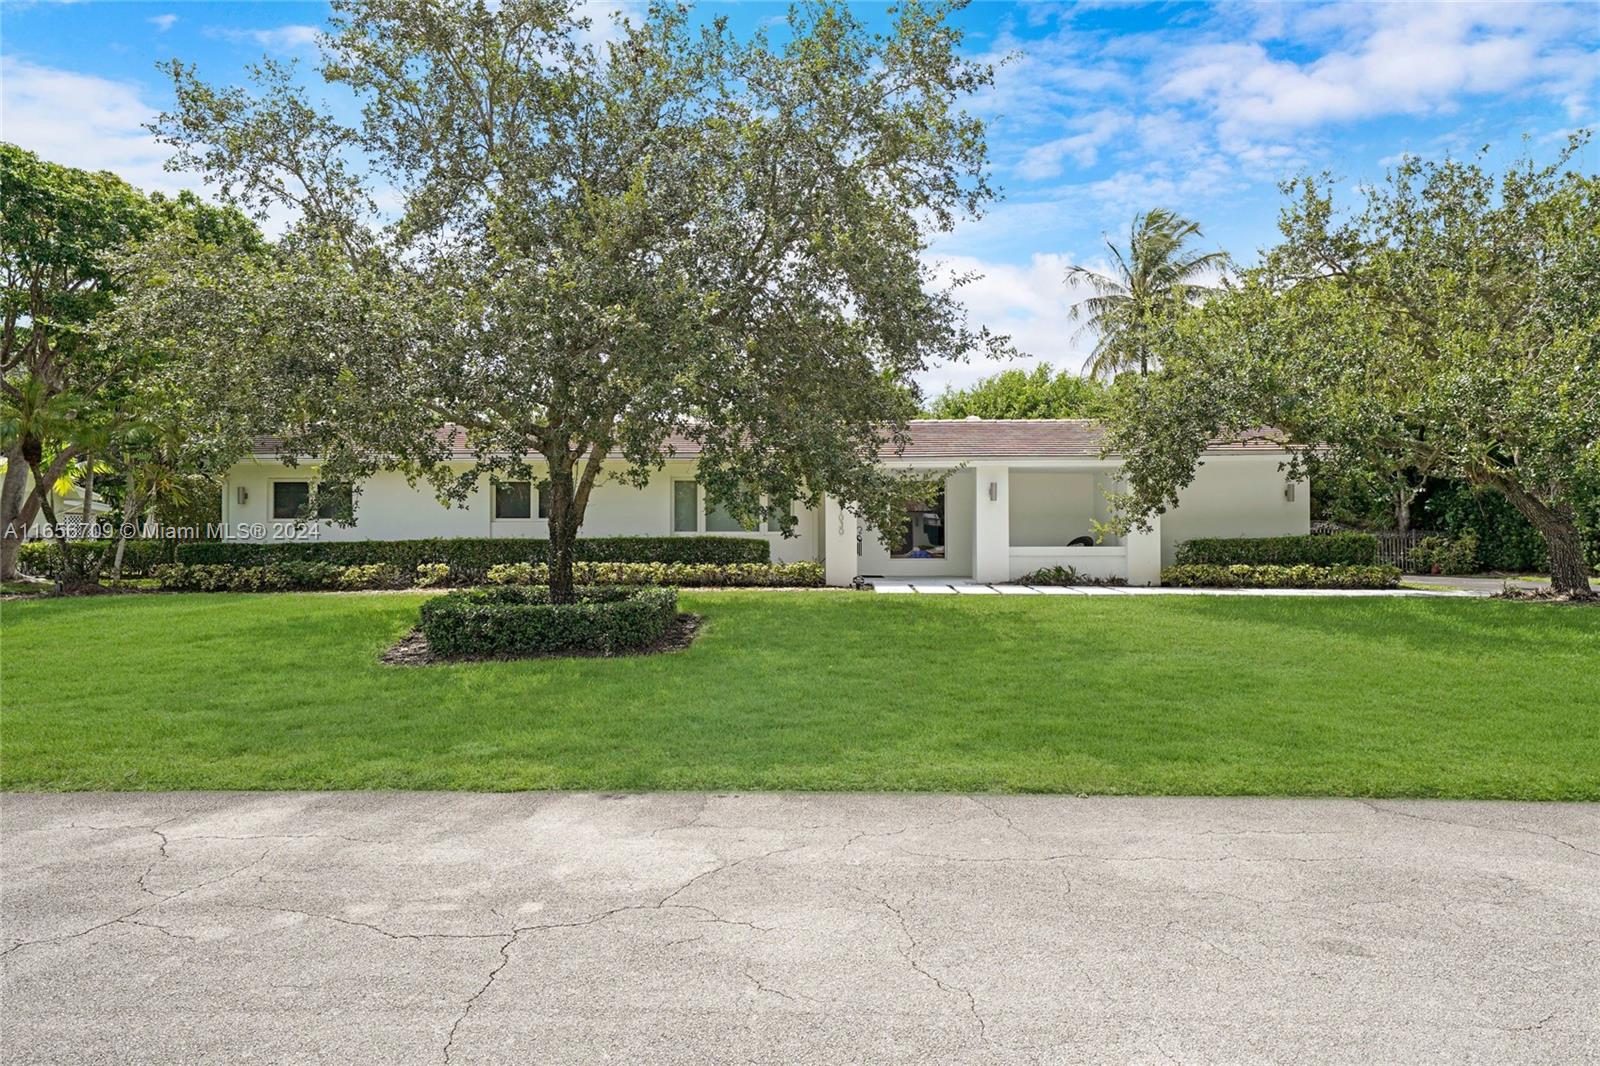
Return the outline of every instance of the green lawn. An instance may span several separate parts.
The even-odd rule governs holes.
[[[164,789],[233,788],[993,790],[1105,793],[1433,796],[1600,800],[1600,612],[1583,608],[1470,600],[1183,597],[1113,598],[896,597],[827,592],[687,593],[682,602],[708,622],[690,650],[662,656],[397,668],[378,665],[379,651],[412,626],[422,594],[168,595],[18,602],[0,604],[0,784],[9,789]]]

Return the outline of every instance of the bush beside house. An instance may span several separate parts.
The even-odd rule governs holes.
[[[1290,567],[1295,566],[1331,567],[1338,566],[1368,566],[1377,563],[1379,541],[1370,534],[1354,532],[1322,535],[1299,535],[1246,538],[1197,538],[1179,544],[1174,561],[1178,567],[1194,565],[1232,566],[1236,565]]]
[[[409,572],[390,562],[343,566],[331,563],[290,561],[256,566],[237,566],[226,564],[164,564],[153,569],[162,589],[190,591],[293,591],[428,588],[475,584],[476,580],[458,577],[447,563],[422,563]],[[823,584],[823,566],[812,561],[787,564],[755,563],[580,563],[575,566],[576,581],[591,585],[683,585],[699,587],[816,587]],[[516,563],[492,567],[487,577],[492,584],[511,586],[542,585],[548,578],[548,567],[544,564]]]
[[[483,581],[491,567],[504,564],[545,562],[549,541],[523,538],[432,538],[411,540],[307,541],[268,544],[227,542],[181,544],[176,561],[186,564],[222,564],[248,567],[290,562],[318,562],[344,566],[390,564],[412,573],[422,564],[446,563],[457,582]],[[707,536],[621,536],[581,538],[576,542],[575,557],[581,562],[663,563],[768,563],[771,556],[770,543],[762,538]]]
[[[422,605],[420,627],[433,653],[441,657],[527,655],[557,652],[596,652],[608,654],[651,645],[664,637],[677,616],[677,590],[659,587],[579,586],[577,603],[551,604],[548,586],[500,586],[449,593]]]
[[[1318,566],[1305,564],[1285,565],[1253,565],[1190,564],[1167,567],[1162,572],[1163,584],[1176,587],[1205,588],[1284,588],[1307,589],[1380,589],[1397,587],[1401,574],[1399,567],[1378,564]]]

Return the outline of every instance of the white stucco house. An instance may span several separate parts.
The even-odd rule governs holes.
[[[1309,486],[1288,481],[1281,465],[1289,456],[1279,445],[1265,441],[1209,448],[1177,508],[1155,519],[1152,530],[1095,541],[1093,522],[1106,518],[1106,493],[1117,485],[1120,463],[1101,454],[1102,429],[1091,420],[920,420],[911,424],[911,442],[900,454],[884,457],[885,465],[949,471],[941,498],[912,502],[909,533],[890,548],[834,500],[801,513],[793,536],[741,528],[730,516],[711,506],[694,479],[697,450],[690,440],[674,440],[664,470],[643,489],[603,479],[591,494],[582,536],[718,534],[769,539],[774,561],[814,560],[824,563],[828,585],[845,585],[860,577],[943,577],[1002,583],[1048,565],[1071,565],[1082,573],[1154,585],[1181,541],[1201,536],[1262,536],[1309,532]],[[253,456],[232,467],[222,485],[222,519],[226,538],[265,541],[313,535],[326,540],[547,536],[538,494],[529,482],[483,486],[465,506],[444,506],[424,484],[412,488],[398,473],[381,473],[358,487],[353,527],[315,521],[309,531],[295,525],[318,469],[314,459],[286,466],[272,441],[262,441]]]

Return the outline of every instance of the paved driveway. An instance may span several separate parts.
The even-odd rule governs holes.
[[[3,798],[3,1060],[8,1063],[377,1063],[1576,1062],[1600,1058],[1600,811],[1596,807],[1408,802],[909,796],[458,794],[78,795]]]

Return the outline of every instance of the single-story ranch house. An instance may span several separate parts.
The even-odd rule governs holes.
[[[889,548],[832,499],[800,514],[794,536],[741,527],[731,516],[710,505],[694,478],[697,450],[692,441],[675,440],[663,471],[643,489],[604,480],[593,489],[582,530],[585,536],[707,534],[771,539],[773,561],[820,561],[830,585],[848,585],[856,576],[969,578],[987,583],[1011,580],[1045,566],[1068,565],[1089,576],[1122,578],[1135,585],[1158,584],[1161,567],[1172,563],[1177,544],[1192,537],[1303,534],[1310,531],[1308,486],[1286,480],[1284,448],[1267,440],[1211,447],[1177,508],[1152,520],[1153,529],[1095,542],[1092,523],[1107,518],[1105,493],[1118,485],[1119,462],[1101,455],[1102,429],[1086,420],[967,420],[913,421],[909,446],[884,461],[892,466],[951,471],[939,498],[913,502],[907,534]],[[317,523],[316,536],[329,540],[447,537],[546,537],[547,527],[538,493],[528,481],[486,486],[464,506],[441,505],[424,483],[412,488],[399,473],[381,473],[359,486],[353,526]],[[223,484],[222,521],[231,539],[269,540],[306,536],[294,526],[318,470],[313,459],[286,466],[269,439],[228,472]]]

